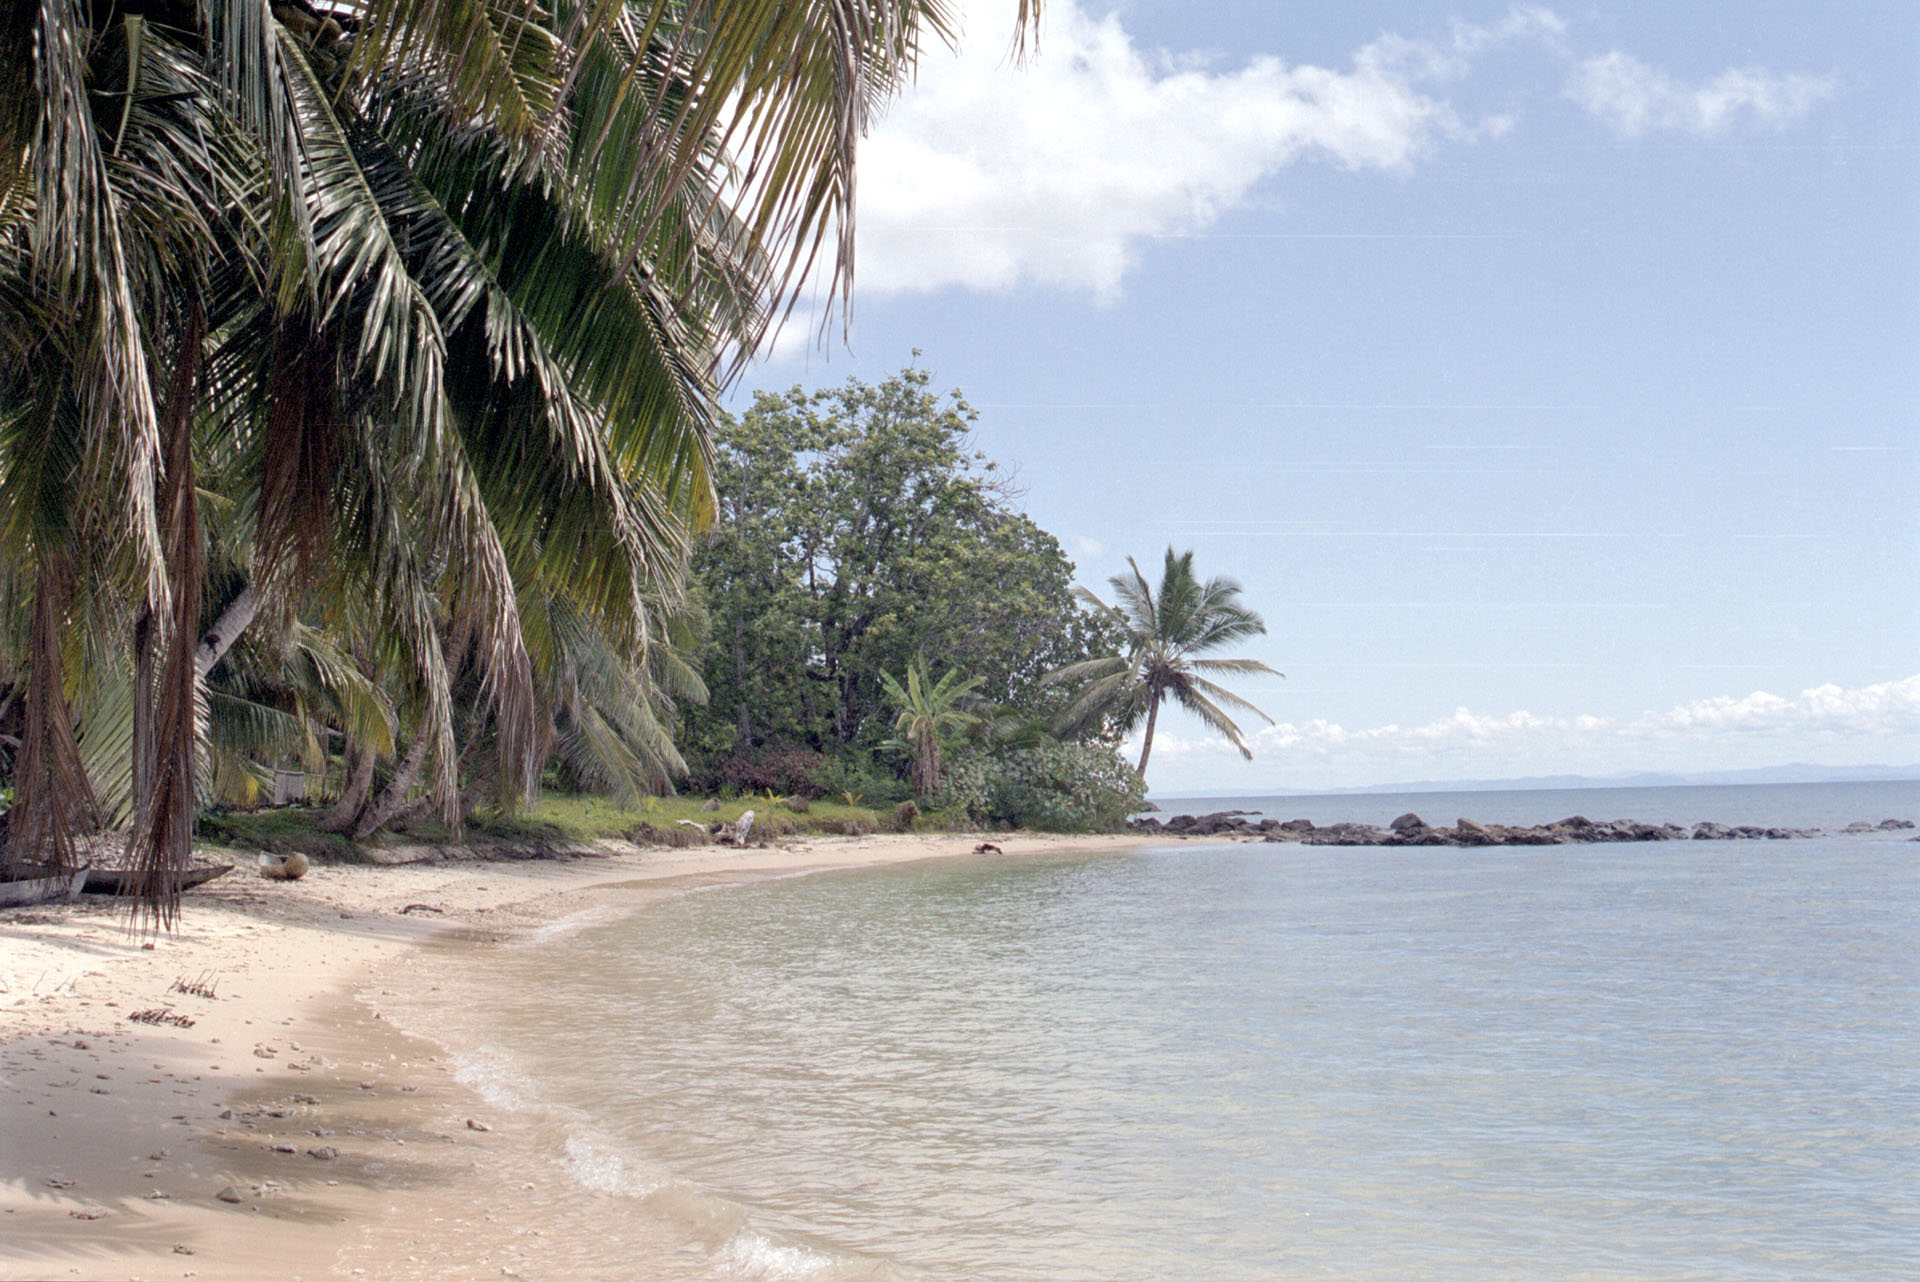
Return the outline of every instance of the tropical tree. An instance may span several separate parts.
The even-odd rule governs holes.
[[[980,679],[981,697],[1034,714],[1058,712],[1062,692],[1039,687],[1047,671],[1120,645],[1119,636],[1078,603],[1072,592],[1073,565],[1056,539],[1019,510],[1020,491],[970,440],[976,414],[959,393],[939,394],[927,369],[909,366],[874,386],[853,379],[832,387],[759,394],[746,414],[721,418],[715,433],[716,520],[694,552],[692,573],[713,623],[703,669],[713,694],[709,706],[688,718],[688,749],[714,771],[725,760],[798,745],[836,757],[871,749],[894,720],[880,674],[901,674],[917,655],[930,654]]]
[[[909,665],[905,685],[885,671],[879,674],[889,702],[897,709],[893,745],[912,755],[914,788],[919,795],[927,798],[940,792],[942,739],[973,724],[979,719],[959,705],[980,686],[980,677],[962,678],[957,669],[950,669],[936,682],[931,679],[924,660],[917,659]]]
[[[1047,681],[1079,687],[1060,722],[1064,730],[1107,720],[1126,733],[1145,721],[1138,773],[1144,781],[1161,704],[1169,697],[1228,739],[1248,760],[1253,756],[1243,733],[1223,709],[1229,707],[1273,720],[1244,699],[1207,678],[1211,675],[1285,675],[1259,660],[1197,657],[1267,632],[1261,617],[1238,602],[1242,587],[1231,578],[1217,577],[1201,582],[1194,576],[1192,550],[1177,555],[1169,546],[1157,593],[1130,556],[1130,574],[1110,578],[1118,604],[1110,606],[1085,589],[1076,589],[1084,601],[1108,618],[1127,638],[1126,652],[1067,665],[1049,674]]]

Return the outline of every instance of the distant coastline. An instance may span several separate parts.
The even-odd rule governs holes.
[[[1639,788],[1793,785],[1839,783],[1920,782],[1920,764],[1901,765],[1827,766],[1797,763],[1778,766],[1714,772],[1646,772],[1613,776],[1554,775],[1484,780],[1424,780],[1371,785],[1304,789],[1274,788],[1222,788],[1192,789],[1150,794],[1150,800],[1163,806],[1170,800],[1198,799],[1248,796],[1297,797],[1438,793],[1629,789]]]

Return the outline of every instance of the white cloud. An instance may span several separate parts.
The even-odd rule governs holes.
[[[1790,699],[1758,691],[1741,698],[1714,698],[1689,702],[1663,714],[1650,714],[1633,725],[1647,733],[1730,732],[1768,734],[1786,731],[1861,735],[1884,734],[1920,728],[1920,675],[1908,679],[1849,690],[1830,684],[1809,689]]]
[[[1018,70],[1005,64],[1003,44],[983,36],[1006,18],[1000,5],[989,9],[958,57],[929,54],[914,88],[877,127],[860,154],[859,277],[863,291],[900,292],[958,286],[991,291],[1032,283],[1115,296],[1143,238],[1200,232],[1247,198],[1252,187],[1290,163],[1312,157],[1350,170],[1405,171],[1436,139],[1473,137],[1482,130],[1424,87],[1465,71],[1468,60],[1498,42],[1559,35],[1559,20],[1545,10],[1521,9],[1491,28],[1456,25],[1449,40],[1434,44],[1388,35],[1359,50],[1346,70],[1293,64],[1263,54],[1232,70],[1173,64],[1136,46],[1117,16],[1091,17],[1072,0],[1050,3],[1040,55]],[[1497,133],[1511,122],[1497,117],[1483,127]]]
[[[1018,69],[1006,61],[1006,5],[977,3],[958,57],[930,49],[915,84],[877,125],[860,154],[858,275],[863,293],[931,291],[953,287],[992,292],[1032,285],[1116,297],[1145,240],[1202,233],[1287,166],[1311,159],[1353,171],[1406,173],[1438,143],[1500,137],[1516,127],[1513,111],[1475,116],[1456,107],[1445,93],[1503,47],[1545,49],[1558,63],[1573,59],[1566,22],[1549,8],[1519,5],[1488,25],[1454,21],[1433,40],[1386,33],[1356,51],[1345,68],[1295,64],[1261,53],[1232,68],[1194,54],[1142,49],[1115,15],[1093,17],[1078,0],[1051,0],[1037,56]],[[1690,86],[1619,51],[1578,62],[1565,94],[1626,136],[1672,128],[1710,136],[1744,119],[1775,127],[1802,115],[1834,89],[1827,79],[1732,69]]]
[[[1464,708],[1428,724],[1350,729],[1324,719],[1264,727],[1250,737],[1256,762],[1245,765],[1225,742],[1205,735],[1157,734],[1153,759],[1186,788],[1241,784],[1253,772],[1266,777],[1262,786],[1331,787],[1436,778],[1499,778],[1558,773],[1610,774],[1649,770],[1726,769],[1815,759],[1827,764],[1904,763],[1920,753],[1920,674],[1906,679],[1850,689],[1828,684],[1785,697],[1760,690],[1741,697],[1712,697],[1622,720],[1588,714],[1552,718],[1521,710],[1503,715],[1478,714]],[[1166,791],[1173,781],[1156,773],[1156,784]]]
[[[1622,136],[1630,138],[1659,130],[1684,132],[1704,137],[1723,133],[1745,118],[1758,125],[1777,128],[1801,117],[1836,91],[1832,79],[1796,74],[1778,75],[1759,68],[1729,69],[1699,84],[1686,83],[1623,52],[1615,51],[1579,62],[1566,86],[1567,97]]]

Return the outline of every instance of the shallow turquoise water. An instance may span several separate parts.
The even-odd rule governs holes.
[[[467,968],[468,1077],[551,1119],[555,1163],[593,1196],[684,1225],[680,1275],[987,1279],[1566,1278],[1908,1278],[1920,1275],[1920,845],[1861,838],[1781,843],[1686,843],[1493,851],[1189,845],[1123,855],[934,864],[803,878],[684,896],[513,948]],[[650,1277],[609,1231],[576,1247],[581,1272]]]

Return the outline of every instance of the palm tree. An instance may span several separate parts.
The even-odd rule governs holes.
[[[1194,576],[1191,550],[1177,556],[1169,546],[1157,594],[1130,557],[1131,575],[1110,578],[1119,605],[1108,605],[1085,589],[1075,589],[1080,598],[1128,636],[1128,653],[1078,662],[1047,675],[1047,683],[1085,683],[1060,719],[1062,732],[1079,731],[1106,721],[1124,733],[1133,730],[1144,716],[1145,726],[1138,771],[1144,781],[1161,703],[1169,696],[1229,740],[1249,760],[1252,754],[1243,734],[1221,706],[1245,710],[1272,722],[1265,713],[1202,674],[1285,675],[1258,660],[1194,657],[1267,632],[1261,616],[1239,604],[1240,585],[1230,578],[1214,577],[1202,583]]]
[[[892,745],[912,755],[915,791],[924,798],[937,794],[940,788],[941,738],[974,724],[979,719],[959,706],[981,683],[980,677],[962,679],[956,669],[950,669],[936,682],[932,681],[925,662],[917,659],[909,665],[905,685],[883,670],[880,676],[888,700],[898,709]]]

